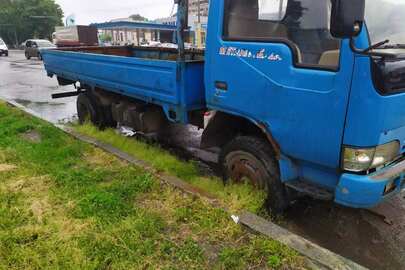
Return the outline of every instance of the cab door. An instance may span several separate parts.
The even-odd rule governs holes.
[[[348,40],[336,40],[330,35],[329,26],[331,7],[331,0],[223,0],[212,1],[207,44],[206,74],[207,104],[212,109],[222,111],[248,118],[255,122],[265,124],[281,147],[283,154],[306,163],[331,168],[338,168],[340,163],[340,154],[346,113],[354,61],[354,56],[349,47]],[[332,186],[337,183],[328,183]]]

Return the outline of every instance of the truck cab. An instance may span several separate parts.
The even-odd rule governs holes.
[[[372,207],[401,189],[404,173],[403,154],[405,150],[405,62],[404,56],[405,32],[400,19],[405,15],[405,4],[387,0],[349,1],[346,7],[344,1],[278,0],[274,1],[242,0],[211,1],[205,72],[207,108],[232,116],[236,125],[243,125],[246,119],[263,130],[271,140],[274,152],[279,153],[280,181],[289,188],[319,197],[328,197],[326,192],[338,203],[353,207]],[[246,158],[228,165],[230,174],[242,179],[252,165],[246,165]],[[339,32],[348,21],[339,21],[340,12],[355,16],[350,23],[353,31],[347,35]],[[391,40],[379,46],[369,47],[385,39]],[[365,11],[365,22],[361,19]]]

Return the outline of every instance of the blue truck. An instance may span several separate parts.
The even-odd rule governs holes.
[[[275,212],[282,212],[294,201],[303,196],[310,196],[355,208],[371,208],[402,191],[405,174],[405,31],[402,23],[405,5],[388,0],[210,0],[210,6],[206,50],[185,49],[184,42],[188,28],[188,0],[175,0],[178,7],[176,36],[178,49],[135,47],[88,47],[45,50],[42,54],[48,77],[56,76],[60,85],[76,85],[76,92],[54,94],[54,99],[77,95],[77,109],[80,122],[90,120],[99,127],[129,126],[144,134],[159,132],[169,122],[194,125],[204,129],[200,147],[220,149],[219,160],[226,182],[248,182],[268,194],[268,209]],[[207,125],[203,125],[206,112],[215,112]]]

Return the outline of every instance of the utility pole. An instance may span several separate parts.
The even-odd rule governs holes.
[[[198,0],[198,24],[202,23],[201,22],[201,0]]]

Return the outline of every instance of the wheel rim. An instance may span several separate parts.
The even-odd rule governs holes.
[[[226,163],[227,175],[232,182],[237,183],[248,183],[258,189],[265,190],[267,187],[265,179],[267,174],[265,169],[262,163],[253,155],[249,153],[241,151],[234,151],[236,152],[229,153],[226,158]]]

